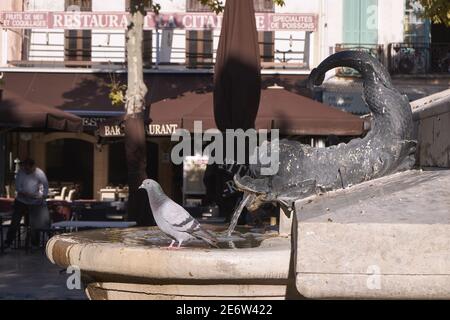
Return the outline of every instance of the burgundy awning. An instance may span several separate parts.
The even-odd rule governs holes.
[[[24,97],[9,91],[3,91],[0,103],[0,128],[24,129],[41,130],[52,130],[78,132],[82,131],[82,119],[77,116],[61,110],[26,100]]]
[[[93,112],[104,115],[117,116],[124,112],[124,106],[113,106],[109,97],[112,74],[108,73],[97,73],[69,72],[65,73],[51,72],[4,72],[4,92],[10,92],[31,102],[57,108],[81,116],[88,115]],[[166,99],[176,98],[190,92],[203,91],[207,89],[212,90],[212,76],[207,74],[198,74],[146,73],[144,79],[149,91],[146,97],[146,105],[149,106],[153,103]],[[122,84],[126,84],[126,73],[117,73],[113,77]]]
[[[256,129],[279,129],[282,134],[295,135],[327,135],[350,136],[358,136],[364,134],[364,120],[356,116],[308,98],[288,91],[283,89],[266,89],[261,91],[261,100],[257,117],[255,123]],[[212,105],[213,95],[209,93],[204,95],[198,102],[197,107],[191,112],[183,116],[183,128],[187,129],[191,131],[194,129],[194,121],[202,121],[203,130],[216,128]],[[170,110],[170,107],[166,104],[165,109]]]

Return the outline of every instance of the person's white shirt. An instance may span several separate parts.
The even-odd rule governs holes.
[[[48,183],[47,178],[44,172],[39,168],[35,168],[34,172],[27,174],[24,169],[19,169],[19,170],[16,176],[16,199],[21,202],[30,205],[40,205],[47,196],[48,194]],[[20,193],[25,193],[31,196],[25,196]]]

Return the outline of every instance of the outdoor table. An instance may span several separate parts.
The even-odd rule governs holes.
[[[125,202],[115,201],[109,201],[87,200],[76,200],[71,203],[72,213],[72,220],[80,220],[80,216],[82,220],[103,220],[102,216],[106,219],[120,220],[123,219],[123,215],[120,214],[125,212],[126,204]]]

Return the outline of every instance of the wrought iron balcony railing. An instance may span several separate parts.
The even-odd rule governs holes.
[[[450,43],[391,43],[388,47],[388,63],[390,74],[414,74],[437,73],[450,73]]]
[[[103,68],[120,69],[125,67],[126,61],[125,36],[123,32],[116,31],[112,32],[99,30],[94,30],[90,32],[65,32],[61,30],[53,30],[51,31],[35,29],[28,31],[27,42],[23,45],[22,60],[7,59],[10,65],[21,67],[59,68],[63,67],[76,68]],[[194,37],[190,37],[187,32],[175,30],[169,35],[173,41],[169,47],[160,46],[166,42],[163,34],[151,30],[144,48],[144,62],[147,69],[156,68],[163,66],[170,68],[213,69],[217,51],[212,47],[218,43],[218,35],[213,34],[207,39]],[[259,42],[262,69],[277,70],[281,69],[298,70],[308,70],[309,66],[310,36],[275,37],[273,33],[272,37],[260,37]]]

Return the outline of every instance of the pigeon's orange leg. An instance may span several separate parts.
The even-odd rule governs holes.
[[[171,244],[167,247],[168,250],[172,249],[176,249],[174,248],[173,247],[173,246],[175,242],[175,240],[172,240]]]

